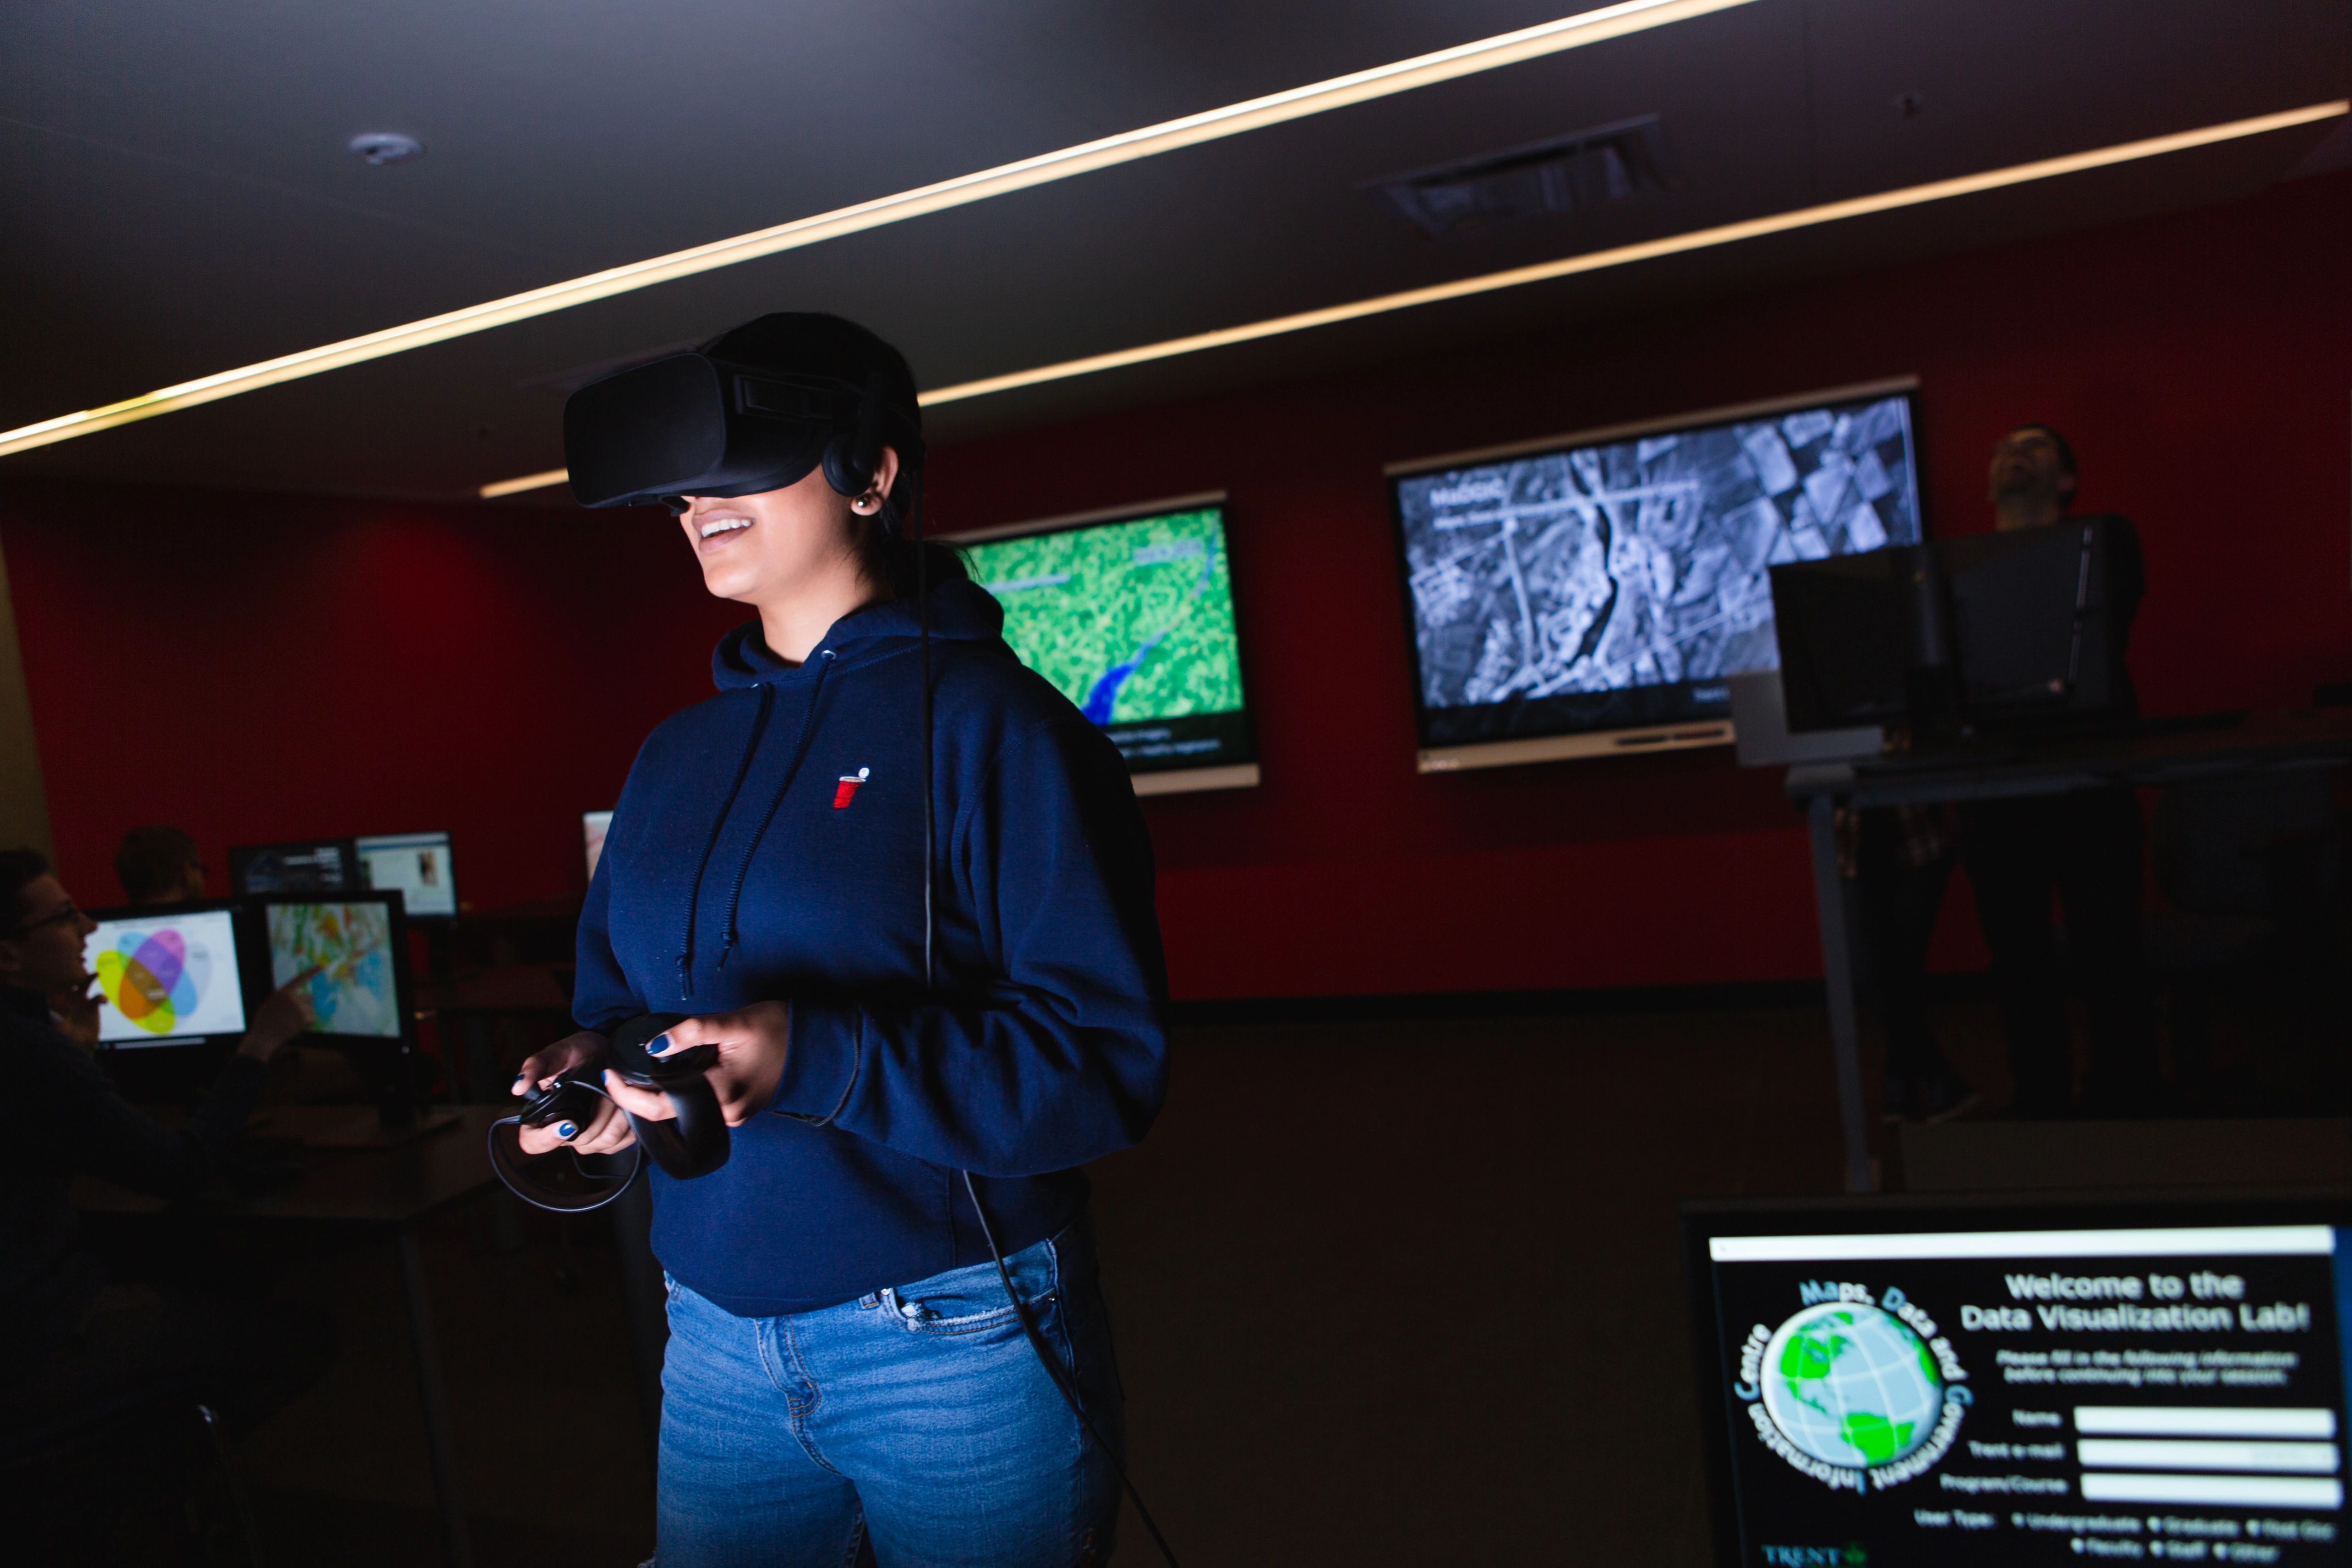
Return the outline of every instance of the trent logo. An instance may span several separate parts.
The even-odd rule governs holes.
[[[854,774],[846,774],[839,776],[832,804],[834,810],[846,809],[852,803],[859,787],[870,774],[870,768],[862,767]]]

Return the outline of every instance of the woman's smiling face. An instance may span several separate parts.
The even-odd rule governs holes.
[[[789,661],[798,662],[835,620],[887,594],[887,589],[869,580],[858,550],[859,528],[889,493],[899,468],[895,449],[884,447],[870,488],[862,498],[843,497],[830,486],[821,468],[778,489],[736,498],[688,497],[679,521],[712,595],[758,608],[770,649]]]
[[[679,521],[699,561],[709,592],[719,597],[754,605],[787,598],[856,565],[850,501],[831,489],[820,467],[784,489],[736,498],[690,497]]]

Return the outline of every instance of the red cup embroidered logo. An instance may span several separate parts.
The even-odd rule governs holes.
[[[862,767],[854,774],[839,775],[832,805],[835,810],[845,809],[851,805],[860,785],[867,779],[870,773],[870,768]]]

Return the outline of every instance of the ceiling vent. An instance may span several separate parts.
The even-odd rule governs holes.
[[[1433,237],[1504,219],[1518,219],[1583,211],[1607,204],[1664,193],[1673,184],[1673,170],[1659,116],[1653,114],[1436,167],[1367,182],[1360,187],[1385,209],[1408,218]]]

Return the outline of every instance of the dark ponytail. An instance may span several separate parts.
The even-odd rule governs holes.
[[[855,547],[863,574],[875,586],[887,588],[892,597],[910,599],[916,595],[919,581],[917,551],[912,526],[921,509],[922,469],[902,466],[879,512],[872,517],[857,517]],[[934,587],[944,582],[969,580],[969,574],[959,551],[927,538],[920,544],[928,583]]]
[[[961,553],[951,547],[928,539],[919,546],[909,540],[889,538],[878,527],[871,531],[880,543],[872,552],[860,549],[868,575],[877,584],[887,584],[893,597],[913,599],[918,588],[917,549],[922,551],[929,588],[934,592],[945,582],[969,580],[969,574]]]

